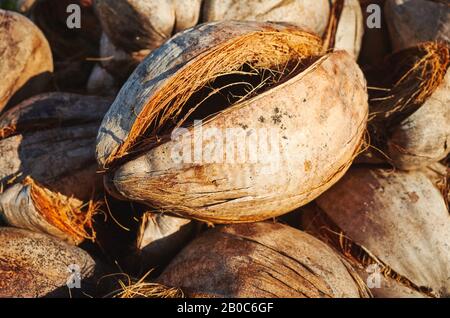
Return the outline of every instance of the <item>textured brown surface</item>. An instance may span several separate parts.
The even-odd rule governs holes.
[[[74,222],[60,210],[71,211],[76,207],[77,212],[83,203],[93,199],[93,195],[101,189],[101,178],[98,174],[94,156],[95,138],[100,122],[111,100],[104,98],[63,93],[50,93],[36,96],[26,100],[3,114],[0,119],[0,181],[3,190],[0,194],[0,214],[7,224],[53,235],[71,242],[80,243],[79,234],[75,238],[62,231],[63,226],[54,226],[56,222],[63,221],[64,224]],[[46,214],[37,205],[36,197],[32,197],[32,192],[29,185],[22,183],[29,176],[47,191],[46,197],[53,192],[53,198],[58,198],[57,203],[39,196],[47,206],[53,206],[51,216]],[[70,208],[64,209],[59,204],[70,205]],[[69,213],[74,219],[76,214]]]
[[[360,246],[364,247],[374,256],[393,271],[408,280],[415,285],[412,292],[416,292],[420,289],[425,292],[421,295],[433,295],[443,297],[449,296],[450,284],[450,215],[441,194],[428,177],[421,172],[397,172],[377,169],[357,168],[352,168],[337,185],[318,198],[317,204],[344,233],[347,237]],[[386,296],[396,291],[388,289],[384,290],[373,289],[374,294],[381,297]],[[396,296],[403,297],[408,293],[400,291]],[[395,283],[391,281],[393,288],[397,288]]]
[[[22,99],[38,93],[44,90],[49,80],[49,76],[53,69],[52,56],[49,45],[43,34],[32,22],[22,15],[11,11],[5,11],[0,9],[0,76],[1,80],[0,85],[0,111],[3,109],[10,99],[15,93],[19,92]]]
[[[58,296],[70,296],[66,283],[71,275],[67,267],[72,264],[77,264],[80,268],[80,272],[82,280],[88,279],[94,274],[95,266],[95,262],[87,253],[80,249],[69,245],[45,235],[12,228],[0,228],[0,297],[27,297]],[[87,291],[86,286],[82,284],[82,288]]]
[[[338,255],[322,242],[307,234],[284,225],[271,223],[254,223],[220,227],[208,231],[189,245],[176,257],[157,280],[165,285],[180,287],[189,297],[349,297],[367,296],[364,291],[360,291],[354,279],[355,271],[344,265]]]

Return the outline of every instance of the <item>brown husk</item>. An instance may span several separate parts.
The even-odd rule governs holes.
[[[40,30],[28,19],[22,15],[17,13],[0,9],[0,76],[1,80],[0,89],[0,111],[6,106],[8,102],[15,104],[26,98],[43,91],[47,88],[53,68],[52,54],[48,42]]]
[[[2,227],[0,231],[0,297],[71,297],[93,295],[95,287],[94,278],[97,274],[97,266],[93,259],[83,250],[46,235],[19,229]],[[81,284],[81,289],[74,288],[69,290],[66,285],[70,277],[69,265],[78,265],[80,270]]]
[[[195,240],[180,253],[165,270],[157,281],[167,286],[177,286],[183,290],[188,297],[252,297],[256,298],[275,297],[303,298],[314,297],[368,297],[369,293],[352,268],[327,246],[318,240],[307,234],[284,225],[273,223],[253,223],[219,227],[210,230]]]
[[[317,199],[318,210],[313,208],[303,216],[306,230],[314,233],[342,252],[349,261],[360,268],[360,272],[367,276],[366,267],[376,263],[384,277],[383,285],[372,289],[372,293],[378,297],[444,297],[448,294],[450,282],[448,278],[449,264],[450,217],[442,195],[427,176],[421,172],[403,172],[357,167],[351,169],[342,180],[327,192]]]

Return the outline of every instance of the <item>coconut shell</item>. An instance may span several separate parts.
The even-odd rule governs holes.
[[[142,217],[136,241],[137,256],[140,260],[141,270],[144,273],[153,268],[166,264],[188,243],[195,233],[196,224],[190,220],[171,216],[163,214],[158,214],[147,212]]]
[[[357,58],[361,45],[363,30],[363,19],[361,9],[358,0],[329,1],[321,0],[305,0],[284,1],[280,0],[264,1],[254,1],[232,0],[223,1],[219,0],[206,0],[203,5],[203,22],[231,20],[267,22],[279,22],[288,23],[310,31],[320,36],[325,36],[327,29],[330,27],[331,19],[336,19],[336,26],[332,31],[333,43],[331,47],[340,50],[346,50],[351,54]],[[336,17],[331,17],[334,12],[332,6],[338,3],[343,6]]]
[[[66,297],[80,295],[84,293],[92,295],[93,284],[92,280],[96,273],[96,263],[85,251],[43,234],[35,233],[20,229],[8,228],[0,228],[0,297],[24,297],[28,298],[39,297]],[[81,289],[70,289],[65,285],[71,281],[70,265],[79,265],[81,280]]]
[[[6,106],[15,93],[14,103],[43,91],[47,87],[53,67],[52,56],[49,45],[41,31],[28,19],[22,15],[11,11],[5,11],[0,9],[0,78],[2,78],[0,86],[0,111]]]
[[[430,97],[425,101],[421,107],[406,119],[399,123],[393,130],[387,144],[388,155],[393,161],[396,166],[402,169],[413,169],[423,167],[445,158],[450,152],[450,120],[450,73],[448,69],[443,81]]]
[[[129,53],[136,52],[143,50],[153,50],[159,46],[174,33],[195,25],[197,22],[200,10],[200,0],[189,1],[177,0],[119,0],[94,0],[94,6],[104,31],[115,46]]]
[[[245,61],[261,61],[262,67],[280,67],[269,64],[292,58],[296,61],[301,58],[303,48],[310,55],[321,51],[320,39],[291,26],[250,22],[223,22],[206,24],[179,34],[144,60],[123,87],[104,119],[97,140],[97,160],[107,171],[106,185],[116,196],[133,200],[184,216],[217,223],[242,222],[261,220],[280,215],[312,200],[339,179],[351,162],[361,144],[367,117],[367,105],[366,84],[361,72],[350,55],[342,51],[315,57],[316,62],[288,80],[258,95],[218,111],[202,125],[202,129],[216,128],[220,130],[237,127],[249,131],[260,129],[272,130],[286,157],[279,163],[283,168],[272,168],[273,162],[230,163],[223,161],[206,164],[183,162],[179,165],[172,157],[172,151],[177,145],[177,140],[164,140],[148,149],[140,148],[140,143],[150,143],[141,136],[164,136],[164,131],[153,129],[146,114],[173,110],[155,110],[161,100],[158,96],[167,96],[164,90],[176,91],[179,84],[186,91],[210,75],[201,72],[212,72],[206,61],[216,65],[218,74],[239,69]],[[286,46],[298,48],[299,52],[283,53]],[[243,54],[235,60],[225,60],[219,55],[233,56]],[[215,137],[203,140],[204,145],[216,143]],[[183,76],[192,77],[182,84],[176,80]],[[230,44],[243,41],[242,48]],[[276,61],[266,61],[267,56],[273,56]],[[261,56],[261,50],[272,52]],[[218,65],[214,59],[221,60],[224,64]],[[224,47],[231,48],[231,52],[224,52]],[[212,113],[218,105],[211,104]],[[172,117],[174,123],[181,119]],[[130,160],[125,154],[133,154]],[[202,114],[194,119],[203,119]],[[326,97],[318,91],[327,93]]]
[[[168,286],[180,287],[188,297],[262,298],[269,297],[299,298],[322,297],[350,297],[355,298],[368,296],[364,286],[356,278],[356,273],[330,248],[312,236],[284,225],[271,223],[256,223],[220,227],[210,230],[190,243],[168,266],[157,281]]]
[[[113,96],[113,97],[117,94],[118,90],[114,77],[105,70],[100,64],[96,64],[90,75],[87,85],[86,89],[89,94],[103,96]]]
[[[450,44],[450,4],[446,1],[412,0],[386,0],[384,11],[389,29],[393,50],[397,51],[415,46],[422,42],[431,41],[438,41]]]
[[[450,101],[450,75],[448,71],[450,64],[450,47],[432,42],[428,42],[416,47],[401,51],[389,57],[377,76],[384,80],[371,80],[368,84],[374,88],[371,93],[371,118],[369,125],[373,143],[377,149],[381,149],[384,158],[396,167],[405,170],[421,169],[433,163],[443,159],[450,153],[450,109],[448,105]]]
[[[136,67],[150,52],[150,50],[145,49],[138,52],[129,53],[114,46],[105,33],[103,33],[100,43],[100,49],[101,63],[103,67],[107,70],[109,74],[113,75],[117,82],[122,84],[129,76]]]
[[[329,1],[325,0],[300,0],[288,1],[276,0],[264,1],[252,0],[248,1],[238,0],[205,0],[203,4],[202,15],[203,22],[221,21],[228,20],[271,22],[283,22],[292,24],[311,31],[321,36],[325,32],[330,14],[330,8]]]
[[[356,59],[358,58],[360,52],[364,30],[364,24],[363,15],[360,4],[358,0],[345,0],[344,5],[339,20],[336,31],[334,49],[339,50],[345,50]]]
[[[12,225],[33,230],[39,230],[55,236],[55,226],[61,231],[57,236],[73,243],[79,243],[83,238],[78,231],[69,236],[65,232],[74,230],[74,226],[70,226],[71,222],[61,221],[61,217],[73,217],[76,223],[90,214],[83,215],[79,210],[84,202],[89,201],[101,186],[94,155],[95,139],[100,121],[110,102],[108,99],[61,93],[50,93],[36,96],[27,100],[0,116],[0,150],[0,180],[4,191],[0,196],[0,213],[5,222]],[[90,210],[93,206],[89,204],[86,208]],[[39,214],[43,219],[37,219]],[[48,230],[43,229],[48,225]]]
[[[440,192],[426,174],[418,171],[412,172],[398,172],[386,170],[357,167],[350,170],[339,183],[317,199],[317,205],[331,222],[324,222],[322,227],[327,238],[335,242],[335,246],[343,251],[345,256],[354,264],[358,264],[362,271],[366,273],[366,267],[372,264],[379,264],[387,284],[370,290],[376,297],[409,297],[413,295],[424,297],[448,297],[450,288],[450,215]]]

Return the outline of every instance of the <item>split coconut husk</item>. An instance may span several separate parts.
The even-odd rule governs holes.
[[[294,27],[278,24],[234,21],[205,24],[179,34],[145,59],[122,88],[104,119],[97,140],[97,161],[106,171],[105,185],[115,196],[141,202],[156,208],[157,212],[165,211],[200,220],[220,223],[257,221],[281,215],[310,201],[327,189],[343,175],[360,149],[367,120],[367,100],[366,85],[363,75],[351,56],[343,51],[321,55],[322,43],[318,37]],[[217,135],[199,135],[203,142],[199,151],[193,147],[199,125],[202,131],[221,132]],[[192,158],[192,149],[200,154],[201,158]],[[248,142],[252,137],[259,135],[259,142]],[[194,120],[203,120],[201,124],[193,125]]]
[[[412,47],[427,41],[436,41],[450,44],[450,3],[446,0],[386,0],[384,9],[394,52],[396,51]]]
[[[8,228],[2,227],[0,231],[0,297],[28,298],[37,297],[72,297],[92,294],[94,287],[94,278],[97,274],[96,263],[85,251],[43,234],[30,232],[22,229]],[[68,289],[67,283],[75,283],[77,273],[79,275],[81,288]]]
[[[22,15],[17,13],[0,9],[0,77],[2,80],[0,86],[0,112],[7,104],[10,99],[14,96],[14,103],[19,102],[24,99],[45,90],[50,79],[50,75],[53,70],[52,54],[48,43],[41,31],[28,19]]]
[[[288,226],[274,223],[253,223],[220,227],[212,229],[196,239],[177,255],[157,280],[162,285],[179,287],[189,297],[263,298],[267,297],[298,298],[328,297],[335,298],[347,297],[356,298],[370,296],[366,288],[353,269],[328,246],[311,236]]]
[[[203,6],[203,13],[202,18],[204,22],[231,20],[267,22],[282,22],[294,25],[323,37],[333,37],[330,44],[330,48],[346,50],[355,57],[358,56],[361,44],[364,26],[361,8],[358,0],[336,0],[332,1],[324,0],[301,0],[287,1],[277,0],[263,1],[253,0],[249,1],[239,0],[205,0]]]
[[[398,168],[407,170],[423,168],[446,157],[450,151],[450,110],[448,106],[450,102],[450,74],[448,70],[450,63],[450,46],[431,42],[427,42],[416,47],[399,52],[390,57],[382,69],[380,77],[384,80],[372,82],[371,99],[371,119],[369,125],[371,129],[373,144],[385,154],[389,161]]]
[[[50,93],[36,96],[27,100],[6,112],[0,118],[0,181],[3,190],[0,196],[0,215],[4,222],[11,225],[50,234],[77,245],[85,238],[92,238],[90,231],[92,214],[99,206],[91,200],[96,192],[101,186],[101,178],[97,173],[94,153],[95,139],[101,119],[110,103],[108,99],[63,93]]]
[[[346,174],[339,183],[317,199],[317,208],[314,214],[303,214],[305,229],[316,234],[340,251],[360,273],[367,282],[375,297],[449,297],[450,286],[450,216],[442,195],[425,173],[418,171],[406,172],[360,167],[354,167]]]

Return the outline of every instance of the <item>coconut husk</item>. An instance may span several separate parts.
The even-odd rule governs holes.
[[[101,22],[104,32],[100,44],[100,54],[103,67],[122,85],[135,68],[150,52],[158,47],[174,34],[195,25],[199,19],[201,0],[190,1],[176,0],[172,1],[138,0],[123,0],[119,1],[105,0],[94,1],[97,14]]]
[[[182,290],[178,288],[164,286],[164,285],[153,282],[151,282],[148,278],[151,272],[148,272],[139,279],[132,277],[125,273],[112,274],[111,277],[115,282],[115,288],[103,297],[107,298],[184,298],[184,294]]]
[[[380,81],[374,80],[372,84],[371,97],[371,114],[370,127],[372,135],[372,141],[377,149],[381,149],[392,164],[401,169],[411,170],[425,167],[446,157],[450,150],[448,146],[450,135],[450,110],[447,106],[450,101],[450,75],[447,70],[450,64],[450,49],[447,45],[443,45],[431,42],[426,42],[417,47],[402,51],[390,57],[382,69],[381,74],[391,74]]]
[[[138,67],[122,89],[104,119],[97,141],[97,160],[107,173],[105,184],[115,195],[148,204],[158,211],[166,211],[205,221],[219,223],[256,221],[280,215],[312,200],[332,185],[345,171],[360,148],[365,128],[367,109],[365,82],[361,72],[350,55],[342,51],[321,55],[322,46],[319,38],[294,27],[267,23],[245,22],[221,22],[202,25],[178,35],[154,52]],[[280,146],[277,157],[288,156],[281,160],[284,169],[272,168],[277,162],[257,162],[231,163],[222,158],[216,163],[200,164],[194,161],[178,164],[172,157],[172,151],[177,145],[177,140],[170,140],[171,133],[178,127],[185,127],[190,134],[195,128],[192,124],[195,119],[202,119],[202,129],[219,129],[238,128],[243,132],[261,129],[271,130]],[[203,140],[204,145],[216,143],[215,137]],[[318,91],[327,92],[326,100]],[[323,133],[311,135],[312,129]],[[328,136],[333,136],[332,144]]]
[[[92,295],[95,289],[94,278],[97,274],[97,267],[95,261],[83,250],[46,235],[13,228],[0,228],[0,297],[24,297],[28,298],[41,297],[71,297],[87,295]],[[75,288],[69,289],[66,284],[71,281],[70,265],[78,265],[81,282],[81,289]]]
[[[362,12],[358,0],[336,0],[332,1],[322,0],[301,0],[289,1],[275,0],[262,2],[258,1],[226,0],[228,1],[212,0],[206,0],[203,5],[203,13],[202,18],[204,22],[232,20],[245,21],[271,22],[288,23],[309,31],[323,37],[326,44],[326,49],[331,49],[346,50],[351,54],[356,57],[358,56],[361,44],[363,28]]]
[[[430,41],[436,41],[450,44],[450,5],[448,1],[442,0],[386,0],[384,8],[384,12],[389,29],[393,50],[397,51],[415,46],[423,42]]]
[[[10,99],[14,96],[13,104],[45,90],[50,79],[50,75],[53,70],[52,54],[48,43],[41,31],[28,19],[22,15],[11,11],[5,11],[0,9],[0,76],[2,79],[0,86],[0,111],[5,107]]]
[[[110,74],[114,76],[116,82],[122,85],[136,67],[150,52],[150,50],[146,49],[136,52],[129,53],[114,46],[105,33],[103,33],[100,43],[100,59],[102,67]]]
[[[254,223],[219,227],[210,230],[189,244],[169,265],[156,281],[166,286],[178,286],[189,297],[261,298],[268,297],[299,298],[322,297],[326,298],[343,297],[369,297],[367,290],[351,267],[326,245],[308,234],[284,225],[273,223]]]
[[[375,265],[379,268],[381,286],[375,286],[371,290],[375,297],[448,297],[449,289],[449,266],[450,218],[443,196],[424,172],[407,172],[359,167],[351,168],[338,184],[317,199],[318,210],[308,216],[303,215],[306,230],[316,234],[340,251],[354,266],[358,268],[364,279],[368,278],[370,271],[368,267]]]
[[[136,52],[143,50],[153,50],[158,47],[175,33],[195,25],[197,23],[200,10],[200,5],[201,1],[197,0],[188,2],[181,0],[170,1],[148,0],[124,0],[120,1],[106,0],[94,0],[94,6],[104,31],[115,46],[129,53]]]
[[[139,272],[145,272],[151,269],[160,268],[167,264],[193,237],[196,231],[196,225],[193,221],[164,214],[158,214],[147,212],[141,218],[139,230],[136,239],[136,254],[132,257],[139,260],[140,267]]]
[[[1,151],[0,162],[0,181],[3,190],[0,196],[0,215],[7,224],[36,231],[41,231],[58,237],[74,244],[78,244],[85,238],[93,238],[90,218],[99,205],[91,200],[101,187],[101,178],[97,173],[94,154],[94,144],[100,121],[110,102],[108,99],[61,93],[50,93],[37,96],[27,100],[0,116],[0,147]]]
[[[262,1],[252,0],[248,1],[236,0],[207,0],[203,2],[202,13],[203,22],[221,21],[228,20],[271,22],[283,22],[293,24],[310,31],[319,35],[323,35],[326,29],[330,13],[330,6],[329,1],[325,0],[287,1],[278,0]]]
[[[94,64],[89,58],[99,56],[99,45],[101,33],[101,29],[99,21],[94,13],[91,0],[40,0],[35,3],[31,10],[31,18],[44,33],[50,44],[54,59],[55,69],[53,80],[54,89],[61,91],[68,91],[78,93],[84,93],[86,83],[88,79]],[[67,7],[72,4],[79,5],[80,11],[80,28],[68,28],[67,21],[71,12],[67,12]]]
[[[87,83],[86,89],[89,94],[101,96],[110,96],[115,97],[119,89],[113,76],[99,64],[96,64],[92,71]]]
[[[441,163],[435,163],[422,170],[428,177],[442,194],[446,202],[447,208],[450,212],[450,167],[449,165],[445,165]]]

